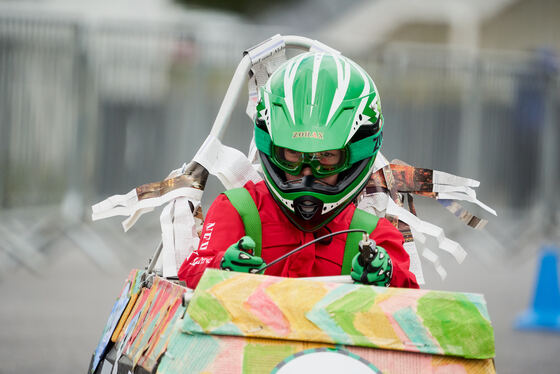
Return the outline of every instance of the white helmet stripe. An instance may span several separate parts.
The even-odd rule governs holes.
[[[337,69],[337,82],[338,86],[335,91],[335,92],[327,120],[327,124],[329,123],[332,117],[339,107],[343,100],[347,92],[350,80],[350,65],[345,61],[347,60],[335,55],[331,55],[336,65]],[[341,61],[342,63],[344,66],[341,65]]]
[[[312,81],[311,103],[310,110],[310,117],[311,115],[314,107],[315,101],[316,85],[317,87],[318,76],[321,63],[323,57],[323,53],[315,55],[313,64]]]
[[[293,123],[295,124],[294,106],[293,99],[293,83],[298,69],[301,62],[306,55],[307,54],[301,54],[297,60],[293,60],[288,67],[287,65],[284,75],[284,86],[285,102],[288,110],[291,116]]]
[[[372,80],[373,88],[374,92],[375,90],[376,96],[370,105],[371,109],[375,112],[377,120],[378,119],[379,119],[380,114],[378,105],[379,107],[380,100],[378,91],[374,82]]]

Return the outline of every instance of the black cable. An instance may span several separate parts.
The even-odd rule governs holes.
[[[279,262],[295,253],[308,246],[324,239],[337,235],[344,233],[357,232],[361,232],[367,235],[367,231],[360,229],[349,229],[343,230],[338,231],[328,234],[324,235],[313,240],[300,246],[293,250],[281,256],[275,260],[270,263],[259,269],[256,273],[261,273],[267,268]]]
[[[322,228],[315,232],[313,232],[314,238],[316,238],[322,235],[324,235],[332,233],[332,230],[327,226],[323,226]],[[328,237],[317,243],[324,245],[330,245],[332,242],[332,237]]]

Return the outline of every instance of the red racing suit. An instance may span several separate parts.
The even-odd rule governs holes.
[[[243,221],[236,210],[225,195],[221,193],[211,206],[205,219],[198,250],[193,252],[184,262],[178,272],[179,279],[184,280],[189,288],[195,288],[206,267],[219,268],[225,252],[229,246],[237,242],[245,233]],[[291,223],[274,200],[264,182],[254,183],[249,181],[244,187],[248,190],[258,209],[262,226],[262,245],[261,256],[266,264],[301,245],[315,239],[314,233],[304,232]],[[342,266],[347,233],[334,236],[329,242],[318,242],[307,247],[265,270],[265,274],[286,277],[303,277],[340,275]],[[393,273],[390,285],[396,287],[419,288],[414,274],[409,271],[410,259],[403,247],[403,236],[387,219],[380,218],[376,227],[370,236],[377,244],[385,249],[391,258],[393,266]],[[336,231],[348,229],[356,207],[350,203],[345,209],[321,230],[317,236]]]

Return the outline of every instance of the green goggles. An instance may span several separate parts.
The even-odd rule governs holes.
[[[277,146],[272,143],[269,134],[257,126],[255,126],[255,142],[257,149],[267,155],[274,164],[287,173],[294,175],[300,175],[304,165],[308,165],[315,177],[321,178],[341,172],[349,168],[353,164],[370,157],[376,155],[381,143],[381,130],[376,134],[349,144],[343,148],[335,150],[307,153],[294,151],[290,149]]]
[[[285,148],[272,145],[271,159],[274,164],[287,173],[294,175],[299,175],[305,166],[309,166],[314,176],[321,178],[336,174],[348,168],[348,153],[346,148],[334,150],[329,150],[325,151],[308,153],[300,152]]]

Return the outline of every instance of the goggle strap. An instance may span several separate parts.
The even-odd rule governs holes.
[[[255,144],[258,150],[262,152],[268,156],[271,157],[271,146],[272,144],[270,135],[267,132],[256,126],[254,127],[255,131]]]
[[[373,135],[349,144],[348,149],[350,154],[349,157],[349,165],[353,164],[367,158],[372,156],[378,147],[378,143],[375,139],[380,135],[380,131],[379,133]]]

